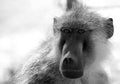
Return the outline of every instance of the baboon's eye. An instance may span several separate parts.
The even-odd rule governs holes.
[[[80,34],[82,34],[86,32],[84,29],[79,29],[76,31]]]
[[[71,33],[72,31],[72,30],[67,28],[63,28],[60,30],[64,33]]]

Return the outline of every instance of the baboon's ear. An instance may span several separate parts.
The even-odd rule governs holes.
[[[57,18],[55,18],[57,17],[53,18],[54,24],[57,23]]]
[[[108,39],[112,37],[114,32],[113,19],[112,18],[108,18],[105,23],[105,29],[107,36]]]
[[[56,25],[58,21],[57,22],[57,18],[53,18],[53,30],[54,36],[57,32],[57,30]]]

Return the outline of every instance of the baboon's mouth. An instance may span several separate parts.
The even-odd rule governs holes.
[[[83,76],[83,71],[79,70],[62,70],[62,75],[67,78],[72,79],[74,79],[79,78]]]

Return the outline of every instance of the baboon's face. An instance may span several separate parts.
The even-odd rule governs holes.
[[[62,60],[61,58],[60,68],[61,72],[63,75],[64,76],[68,78],[77,78],[83,76],[84,67],[85,63],[85,60],[90,57],[92,50],[93,45],[91,39],[90,40],[90,36],[92,32],[92,31],[87,28],[89,26],[82,24],[78,24],[78,22],[71,22],[73,23],[69,23],[63,24],[63,28],[62,26],[60,30],[61,35],[60,44],[60,50],[62,54]],[[69,25],[66,24],[71,24]],[[88,56],[85,55],[87,54]]]
[[[82,24],[81,22],[75,21],[73,22],[68,22],[62,23],[62,26],[58,29],[56,30],[55,28],[55,33],[57,30],[57,34],[59,31],[59,49],[61,53],[60,68],[59,66],[60,70],[60,71],[63,76],[67,78],[73,79],[75,78],[79,78],[83,76],[84,74],[84,69],[89,60],[93,61],[94,59],[94,54],[93,56],[94,50],[94,43],[91,38],[92,38],[91,35],[92,35],[94,30],[91,30],[87,24]]]

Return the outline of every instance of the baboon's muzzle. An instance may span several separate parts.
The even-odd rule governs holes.
[[[75,43],[66,45],[68,44],[65,44],[62,51],[62,59],[60,65],[61,63],[60,67],[60,70],[63,76],[64,77],[72,79],[79,78],[83,76],[83,45],[81,41],[80,43]]]
[[[71,57],[67,57],[65,58],[64,58],[61,68],[61,72],[64,77],[72,79],[79,78],[83,76],[83,68],[82,64],[80,60],[78,62],[78,59],[70,58]]]

